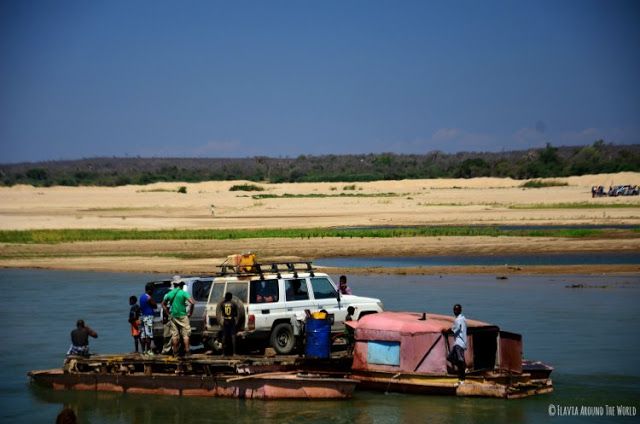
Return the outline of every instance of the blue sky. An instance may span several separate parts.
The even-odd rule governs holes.
[[[640,143],[640,1],[577,1],[252,1],[66,1],[0,0],[0,163],[106,156],[183,156],[190,157],[295,156],[307,154],[390,152],[409,153],[512,150],[546,145],[587,145],[599,138],[622,144]]]

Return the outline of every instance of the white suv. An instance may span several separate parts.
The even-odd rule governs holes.
[[[256,343],[258,347],[272,346],[278,354],[290,354],[296,345],[293,323],[305,315],[305,309],[311,312],[325,310],[333,320],[332,333],[344,332],[344,323],[349,305],[355,308],[353,319],[356,320],[365,315],[383,311],[383,304],[379,299],[350,295],[340,295],[336,285],[327,274],[315,272],[310,262],[290,262],[284,263],[254,264],[248,272],[243,271],[238,272],[237,268],[222,266],[222,272],[214,279],[206,309],[203,337],[206,344],[215,347],[213,342],[219,335],[221,318],[217,306],[224,298],[226,292],[230,292],[239,307],[238,328],[238,340]]]

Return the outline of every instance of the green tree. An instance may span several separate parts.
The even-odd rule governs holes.
[[[28,179],[38,181],[44,181],[48,179],[48,171],[42,168],[33,168],[28,170],[27,170],[25,174]]]

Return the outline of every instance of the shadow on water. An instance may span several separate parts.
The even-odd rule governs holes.
[[[520,422],[536,411],[528,411],[527,404],[493,399],[474,399],[433,396],[427,397],[394,393],[358,392],[353,399],[345,401],[328,401],[324,400],[303,402],[288,400],[269,401],[215,398],[183,398],[92,392],[58,392],[34,386],[30,391],[35,400],[60,408],[64,405],[72,409],[87,422],[133,423],[150,424],[157,422],[187,422],[191,423],[222,422],[269,422],[298,424],[302,422],[367,423],[404,422],[408,423],[423,422],[426,416],[432,423],[448,423],[453,418],[467,422],[471,421],[490,422]]]
[[[102,392],[69,392],[55,391],[33,386],[30,393],[39,401],[55,405],[65,405],[71,408],[88,422],[131,423],[150,424],[160,422],[208,423],[213,422],[258,422],[297,423],[322,419],[337,422],[357,422],[358,410],[345,408],[342,402],[332,401],[305,402],[302,409],[300,401],[271,401],[224,398],[179,398],[168,396],[137,395]]]

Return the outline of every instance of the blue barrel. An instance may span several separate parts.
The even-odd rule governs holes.
[[[331,347],[330,336],[331,324],[329,319],[318,319],[308,318],[305,325],[306,339],[305,356],[311,358],[329,358]]]

